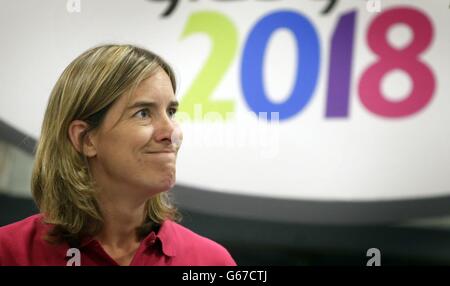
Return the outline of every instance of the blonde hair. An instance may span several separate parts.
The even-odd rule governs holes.
[[[47,238],[51,241],[62,240],[78,244],[83,235],[96,235],[103,225],[103,219],[97,202],[94,195],[94,186],[85,155],[77,151],[70,141],[68,133],[70,123],[74,120],[84,120],[89,126],[80,139],[81,143],[87,133],[99,127],[108,110],[118,98],[133,91],[141,81],[152,75],[158,68],[162,68],[170,78],[174,92],[176,91],[176,81],[171,67],[159,56],[147,50],[131,45],[103,45],[86,51],[69,64],[63,72],[52,90],[43,122],[40,139],[37,146],[31,186],[33,197],[46,222],[54,225]],[[146,204],[146,220],[137,231],[142,236],[151,228],[167,219],[179,220],[179,214],[173,205],[167,192],[162,192],[149,199]]]

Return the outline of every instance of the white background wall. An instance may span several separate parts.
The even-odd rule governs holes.
[[[320,1],[285,0],[264,3],[257,1],[226,3],[210,0],[194,2],[183,1],[169,18],[159,17],[168,4],[148,1],[81,0],[81,12],[68,13],[65,1],[57,0],[0,1],[0,36],[2,40],[0,51],[0,118],[19,130],[37,138],[50,91],[63,69],[83,51],[96,45],[112,42],[137,44],[159,53],[175,67],[180,84],[178,96],[181,100],[207,59],[211,46],[208,36],[200,34],[182,38],[182,33],[190,16],[197,11],[211,11],[223,13],[238,29],[238,49],[235,58],[212,95],[214,99],[232,99],[236,105],[235,119],[220,123],[195,122],[183,124],[185,141],[179,155],[178,170],[178,183],[218,191],[281,198],[327,200],[375,200],[428,197],[450,194],[450,129],[447,125],[450,121],[450,80],[450,33],[450,11],[446,0],[400,0],[382,1],[381,12],[400,6],[414,7],[427,15],[434,27],[434,39],[429,48],[419,56],[432,70],[436,81],[436,88],[431,102],[421,111],[411,116],[398,119],[386,119],[369,112],[359,101],[357,86],[362,73],[377,59],[366,43],[367,28],[378,13],[369,13],[363,0],[340,1],[337,7],[327,17],[319,14],[325,4]],[[296,116],[275,126],[259,124],[250,113],[240,86],[240,68],[244,44],[254,24],[265,15],[280,9],[289,9],[307,17],[317,30],[320,43],[320,71],[316,88],[309,104]],[[324,116],[329,60],[330,40],[340,15],[353,9],[357,11],[356,29],[349,119],[328,119]],[[272,101],[283,101],[290,92],[295,75],[295,42],[289,31],[281,30],[272,37],[264,64],[265,87]],[[394,100],[402,100],[413,86],[405,73],[398,72],[384,79],[382,90]],[[398,26],[390,32],[389,38],[397,45],[411,38],[411,33],[407,28]],[[216,130],[228,130],[232,143],[211,141],[219,135]]]

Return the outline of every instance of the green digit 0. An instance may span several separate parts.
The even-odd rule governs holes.
[[[237,31],[233,23],[225,15],[215,12],[198,12],[191,15],[182,34],[182,38],[198,33],[204,33],[210,37],[211,41],[211,51],[205,65],[203,67],[187,92],[182,98],[180,104],[180,111],[185,112],[190,115],[191,118],[195,118],[194,113],[196,105],[201,106],[201,117],[208,112],[215,112],[220,114],[222,118],[226,118],[226,113],[233,112],[235,107],[234,100],[212,100],[211,97],[214,90],[220,82],[235,56],[237,48]]]

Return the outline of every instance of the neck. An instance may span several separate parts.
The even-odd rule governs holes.
[[[127,245],[132,245],[140,241],[136,232],[136,228],[140,226],[143,222],[145,213],[145,200],[134,200],[128,196],[115,195],[110,192],[99,192],[98,198],[101,211],[104,219],[104,223],[101,232],[97,235],[97,239],[102,243],[114,247],[127,247]]]

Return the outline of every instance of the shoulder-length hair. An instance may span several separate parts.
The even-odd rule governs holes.
[[[33,197],[46,222],[55,225],[46,237],[50,241],[66,241],[73,244],[79,243],[84,235],[93,236],[99,232],[103,224],[103,218],[96,200],[93,180],[88,166],[87,157],[82,153],[77,151],[70,141],[68,133],[70,123],[74,120],[84,120],[89,126],[80,139],[81,143],[87,133],[99,127],[108,110],[119,97],[129,94],[145,79],[152,75],[158,68],[162,68],[170,78],[174,94],[176,90],[176,82],[172,68],[159,56],[147,50],[131,45],[102,45],[86,51],[70,63],[63,72],[52,90],[44,118],[40,138],[37,146],[31,185]],[[154,196],[146,202],[146,219],[137,231],[138,235],[143,236],[155,226],[167,219],[178,220],[180,217],[167,192],[163,192]]]

